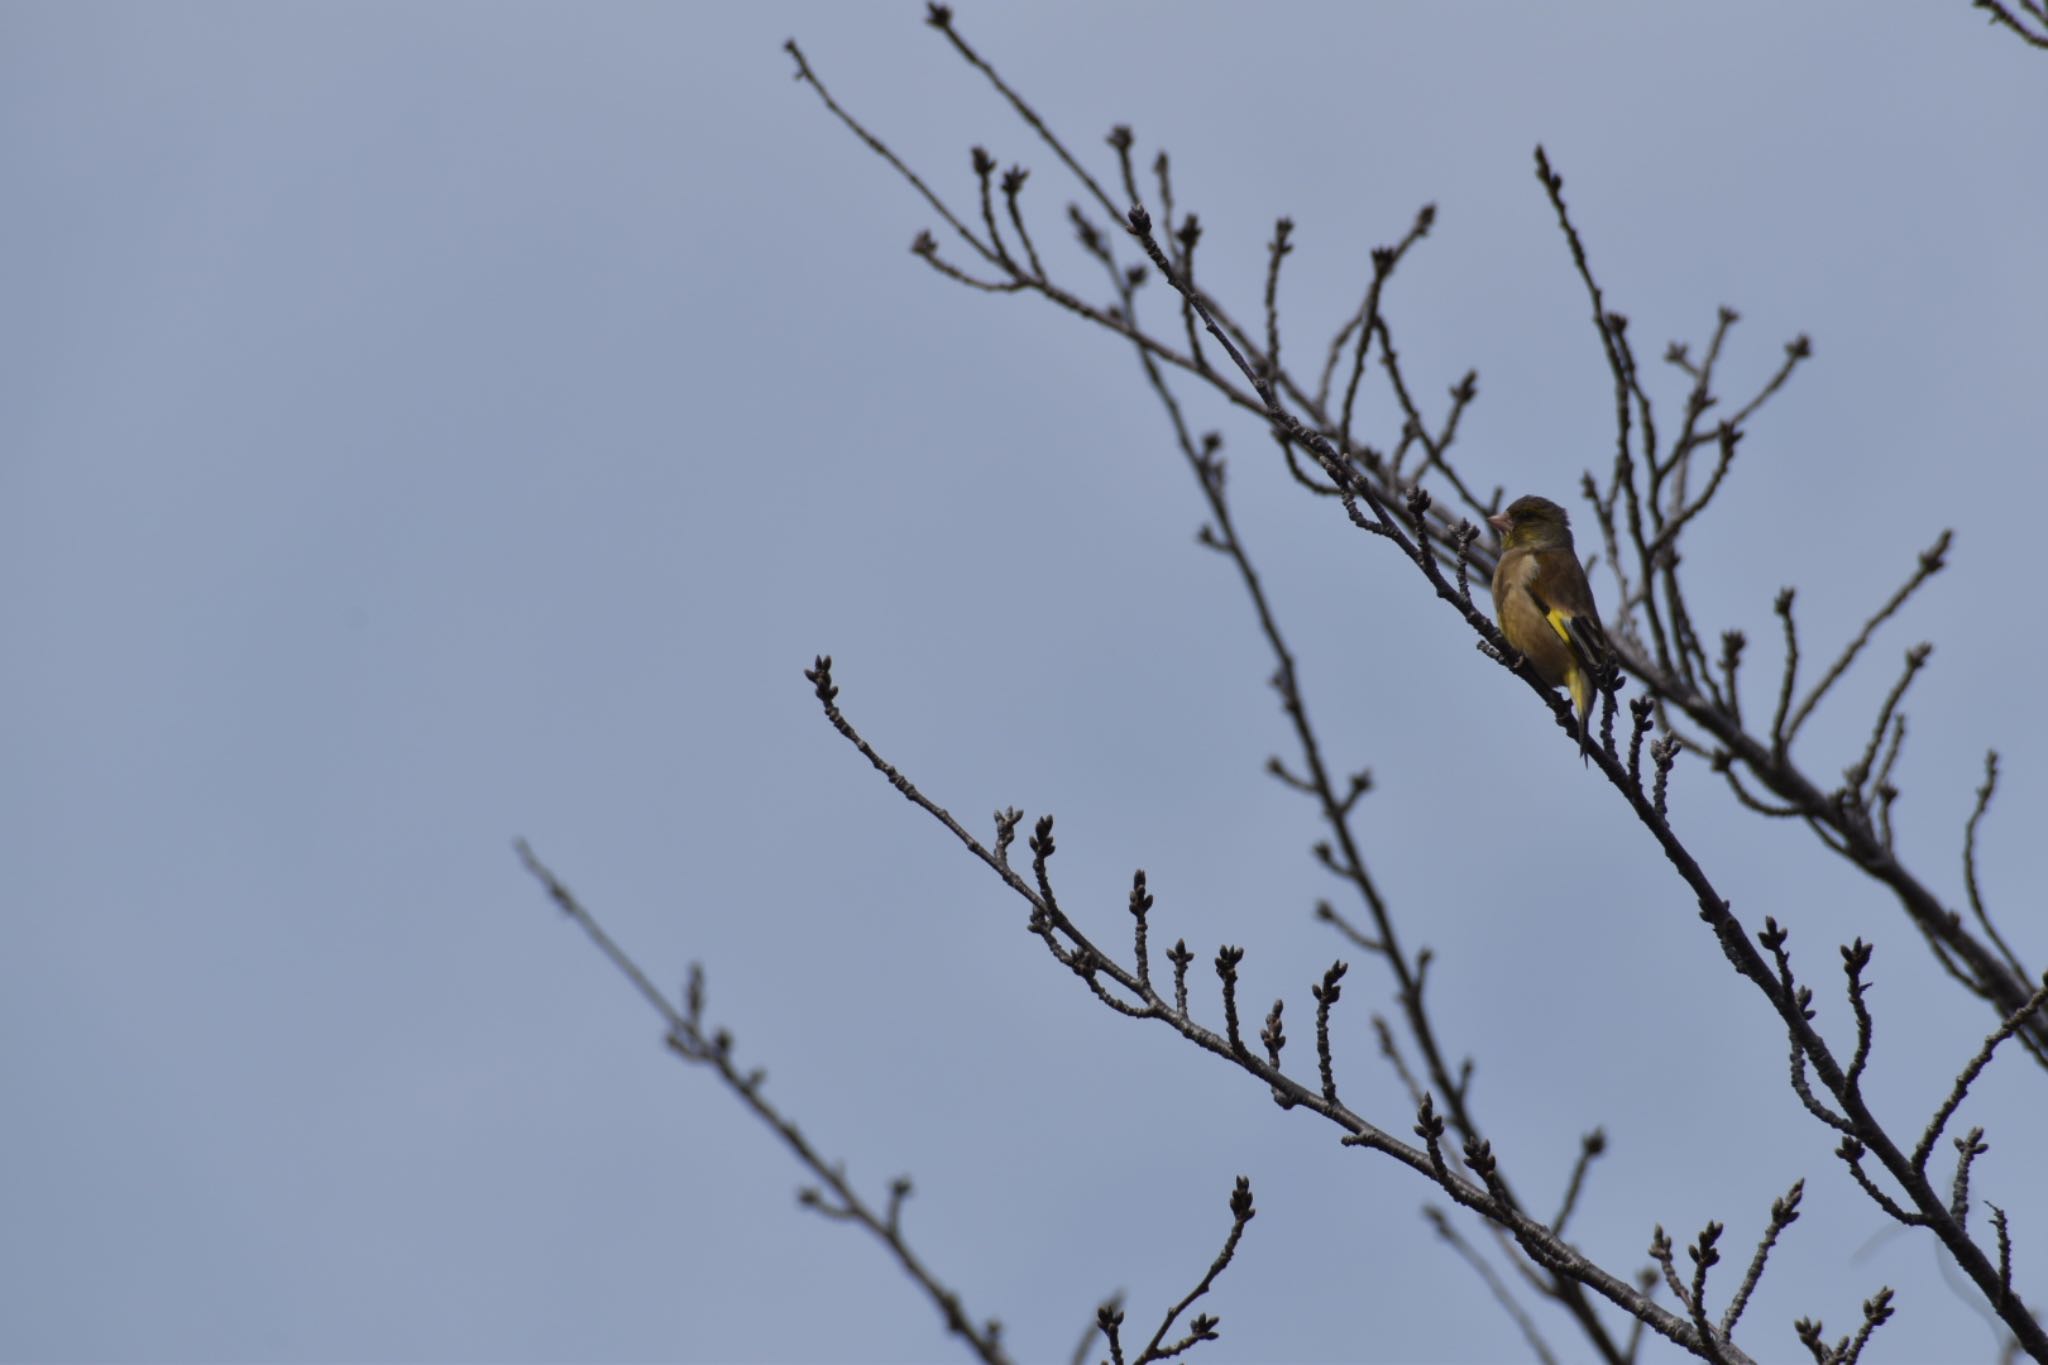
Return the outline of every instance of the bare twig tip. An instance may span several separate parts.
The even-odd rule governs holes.
[[[814,693],[821,702],[830,707],[834,703],[839,690],[831,679],[832,659],[830,655],[820,655],[815,657],[813,668],[804,671],[804,676],[814,684]]]

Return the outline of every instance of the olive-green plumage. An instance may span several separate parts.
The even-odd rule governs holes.
[[[1575,550],[1565,509],[1541,497],[1523,496],[1489,521],[1502,532],[1502,553],[1491,581],[1498,623],[1509,644],[1528,659],[1538,678],[1549,687],[1566,687],[1578,716],[1582,758],[1589,752],[1589,719],[1593,696],[1614,668],[1614,653],[1600,622],[1586,575]]]

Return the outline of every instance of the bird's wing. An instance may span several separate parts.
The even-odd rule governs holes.
[[[1588,672],[1604,681],[1616,667],[1615,654],[1611,643],[1597,618],[1587,613],[1578,613],[1567,618],[1560,632]],[[1554,612],[1551,620],[1554,628],[1559,628]]]
[[[1531,582],[1521,585],[1543,618],[1571,651],[1575,659],[1589,676],[1604,685],[1617,667],[1613,647],[1597,617],[1587,612],[1574,612],[1546,601]]]

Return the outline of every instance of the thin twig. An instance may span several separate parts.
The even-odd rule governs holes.
[[[961,1338],[984,1365],[1010,1365],[997,1322],[977,1323],[965,1311],[956,1292],[943,1286],[913,1251],[901,1232],[899,1210],[908,1182],[894,1183],[887,1212],[877,1213],[852,1187],[839,1163],[828,1162],[792,1122],[762,1096],[760,1072],[742,1074],[733,1063],[730,1036],[721,1030],[706,1034],[701,1019],[703,992],[701,972],[693,967],[684,1009],[678,1009],[522,839],[515,842],[515,851],[528,872],[537,879],[557,906],[575,922],[666,1023],[668,1047],[687,1061],[708,1065],[740,1100],[779,1137],[831,1197],[830,1203],[816,1190],[807,1191],[804,1203],[835,1220],[857,1223],[886,1248],[939,1311],[950,1332]]]
[[[1817,704],[1846,671],[1879,626],[1896,613],[1920,586],[1945,566],[1945,556],[1952,542],[1953,532],[1945,529],[1930,548],[1920,555],[1914,572],[1883,606],[1869,618],[1794,713],[1785,732],[1784,743],[1788,746]]]
[[[1423,1212],[1439,1237],[1449,1245],[1479,1277],[1489,1292],[1514,1323],[1528,1344],[1535,1359],[1548,1365],[1555,1365],[1557,1359],[1533,1319],[1514,1297],[1508,1286],[1472,1244],[1457,1231],[1443,1211],[1433,1206],[1425,1206]]]

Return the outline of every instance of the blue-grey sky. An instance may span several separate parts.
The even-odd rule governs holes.
[[[1201,1361],[1516,1358],[1522,1341],[1417,1213],[1432,1191],[1159,1029],[1110,1016],[1023,931],[1024,908],[824,727],[799,669],[830,650],[855,724],[974,829],[1001,805],[1058,813],[1067,909],[1120,945],[1131,868],[1150,873],[1157,943],[1244,944],[1248,999],[1286,995],[1301,1050],[1321,969],[1353,959],[1335,1045],[1348,1101],[1400,1133],[1409,1107],[1371,1043],[1388,978],[1314,922],[1313,811],[1259,771],[1288,742],[1250,619],[1127,348],[1034,299],[968,294],[907,252],[934,215],[790,79],[793,35],[837,95],[964,205],[971,143],[1028,166],[1037,237],[1080,284],[1052,159],[907,4],[12,5],[0,9],[0,635],[0,829],[11,902],[0,947],[0,1358],[28,1360],[896,1360],[957,1358],[932,1311],[872,1245],[796,1206],[800,1171],[726,1093],[664,1052],[655,1021],[519,870],[508,845],[523,834],[664,983],[698,959],[743,1061],[871,1195],[908,1170],[912,1241],[1024,1360],[1061,1359],[1111,1289],[1144,1324],[1199,1277],[1227,1227],[1230,1179],[1249,1174],[1261,1213],[1210,1300],[1225,1333]],[[1473,480],[1562,497],[1611,451],[1612,390],[1530,153],[1547,144],[1608,291],[1647,357],[1739,308],[1726,391],[1745,393],[1808,331],[1816,358],[1758,421],[1687,563],[1703,625],[1749,630],[1757,707],[1777,659],[1771,596],[1796,582],[1811,656],[1830,655],[1946,525],[1955,555],[1801,741],[1819,779],[1850,763],[1907,643],[1938,643],[1911,700],[1899,845],[1921,876],[1960,904],[1960,831],[1989,746],[2006,758],[1981,873],[2014,946],[2038,967],[2044,649],[2029,574],[2043,496],[2047,60],[1956,1],[1839,7],[963,5],[960,27],[1105,175],[1111,123],[1170,150],[1214,288],[1251,316],[1273,218],[1298,222],[1283,298],[1290,350],[1311,356],[1422,202],[1441,211],[1388,301],[1409,373],[1432,402],[1468,367],[1481,377],[1459,444]],[[1893,1234],[1783,1083],[1784,1041],[1615,795],[1389,551],[1286,481],[1256,425],[1194,397],[1194,420],[1224,430],[1244,532],[1293,631],[1334,763],[1374,768],[1367,852],[1411,940],[1428,943],[1446,1045],[1478,1060],[1473,1103],[1530,1203],[1551,1204],[1586,1128],[1610,1134],[1575,1231],[1590,1256],[1632,1271],[1660,1222],[1682,1243],[1719,1218],[1737,1263],[1795,1177],[1808,1198],[1746,1320],[1754,1352],[1788,1359],[1799,1315],[1846,1332],[1880,1283],[1901,1291],[1873,1360],[1990,1359],[1996,1339],[1921,1236]],[[1698,763],[1680,764],[1675,820],[1751,929],[1777,914],[1842,1038],[1836,943],[1877,944],[1875,1101],[1910,1135],[1992,1021],[1950,988],[1892,902],[1793,828],[1744,817]],[[2048,1116],[2040,1070],[2004,1059],[1961,1117],[1991,1131],[1975,1189],[2012,1211],[2023,1291],[2039,1302],[2048,1194],[2027,1144]]]

